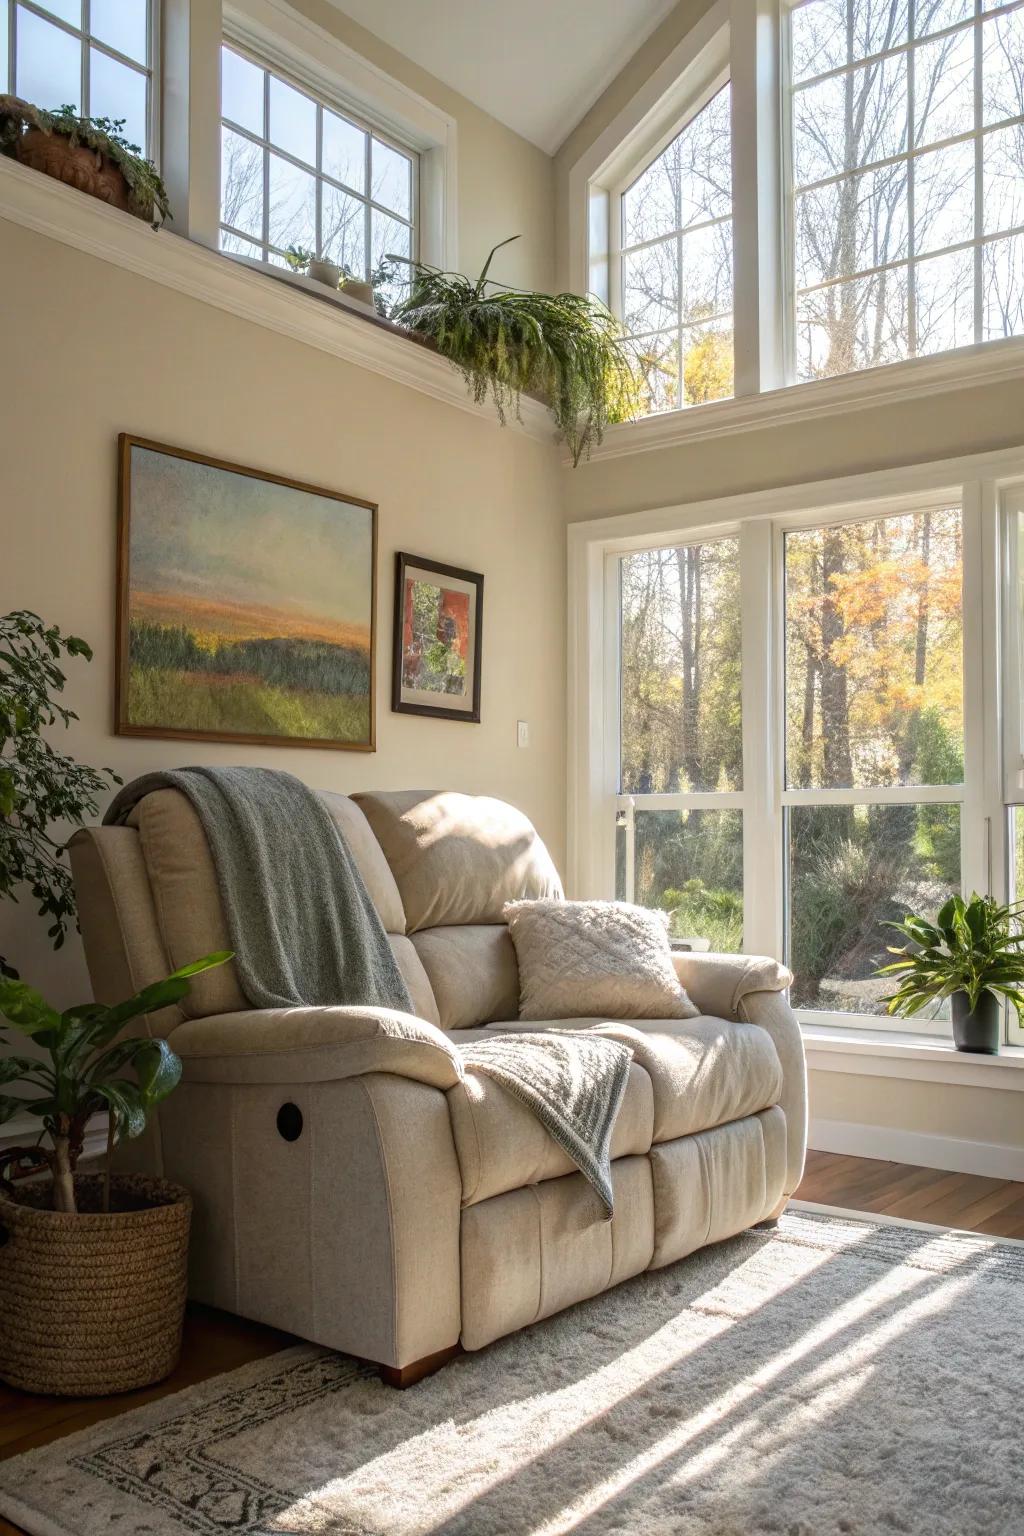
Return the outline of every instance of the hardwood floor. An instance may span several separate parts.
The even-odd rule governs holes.
[[[1024,1184],[835,1154],[811,1151],[797,1197],[816,1203],[1024,1239]],[[290,1335],[204,1307],[190,1304],[186,1320],[182,1358],[173,1374],[155,1387],[110,1398],[66,1399],[31,1396],[0,1385],[0,1459],[12,1456],[274,1352],[296,1342]],[[0,1536],[23,1536],[19,1529],[0,1518]]]

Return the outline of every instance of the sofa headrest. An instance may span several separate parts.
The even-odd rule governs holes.
[[[353,796],[374,831],[397,883],[410,934],[428,927],[499,923],[507,901],[563,896],[561,881],[545,846],[526,815],[501,800],[449,791],[363,792]]]

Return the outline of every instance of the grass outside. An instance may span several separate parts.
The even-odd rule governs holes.
[[[224,732],[359,743],[368,741],[370,730],[370,706],[368,697],[281,688],[243,676],[232,676],[134,665],[129,668],[128,723],[134,726],[166,727],[199,732]]]

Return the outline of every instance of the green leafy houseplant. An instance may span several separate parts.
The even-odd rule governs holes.
[[[491,395],[503,424],[508,414],[518,415],[521,394],[534,393],[546,401],[576,466],[603,437],[604,428],[636,393],[632,370],[618,324],[608,309],[593,298],[570,293],[551,295],[507,287],[487,278],[494,255],[508,240],[493,248],[476,281],[394,255],[387,260],[412,268],[410,292],[390,310],[390,320],[433,341],[438,351],[461,370],[478,404]]]
[[[889,952],[897,958],[876,973],[897,978],[896,990],[885,999],[889,1013],[912,1017],[929,1003],[953,998],[955,1014],[973,1017],[985,1007],[987,1000],[1007,999],[1024,1022],[1024,933],[1017,922],[1024,907],[1003,905],[974,893],[966,903],[960,895],[953,895],[938,912],[934,924],[914,913],[891,925],[908,941],[901,946],[888,946]]]
[[[164,1039],[144,1037],[117,1038],[134,1018],[176,1003],[189,992],[190,978],[231,958],[228,952],[217,952],[184,967],[118,1005],[82,1004],[59,1013],[36,991],[16,979],[0,978],[0,1012],[8,1027],[0,1035],[0,1047],[10,1048],[12,1030],[46,1054],[40,1056],[0,1055],[0,1085],[25,1087],[30,1097],[0,1093],[0,1125],[21,1112],[39,1118],[50,1143],[8,1148],[0,1156],[0,1175],[13,1165],[23,1172],[47,1168],[52,1175],[54,1209],[75,1213],[74,1173],[88,1121],[98,1113],[108,1113],[108,1145],[104,1210],[109,1208],[110,1158],[117,1141],[142,1134],[150,1109],[168,1095],[180,1080],[181,1063]]]
[[[94,118],[79,115],[72,104],[64,104],[57,110],[46,110],[12,95],[0,95],[0,152],[16,157],[19,143],[27,132],[35,130],[45,135],[59,135],[67,139],[71,146],[83,146],[104,157],[120,170],[127,185],[131,210],[138,217],[155,222],[172,218],[166,188],[154,164],[142,155],[141,147],[128,141],[123,134],[125,119]]]
[[[76,910],[71,872],[63,860],[64,844],[50,834],[54,822],[78,824],[98,810],[97,796],[111,783],[122,782],[110,769],[99,772],[58,752],[41,733],[59,722],[66,727],[78,716],[55,699],[67,681],[59,663],[62,655],[92,659],[91,649],[82,638],[67,636],[26,609],[0,616],[0,897],[17,901],[16,888],[27,885],[41,915],[54,919],[47,933],[59,950]],[[0,975],[16,975],[0,953]]]

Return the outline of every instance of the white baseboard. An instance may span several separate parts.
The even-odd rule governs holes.
[[[1004,1179],[1024,1181],[1024,1148],[877,1126],[868,1124],[811,1117],[807,1143],[814,1150],[899,1162],[955,1172],[960,1172]]]

